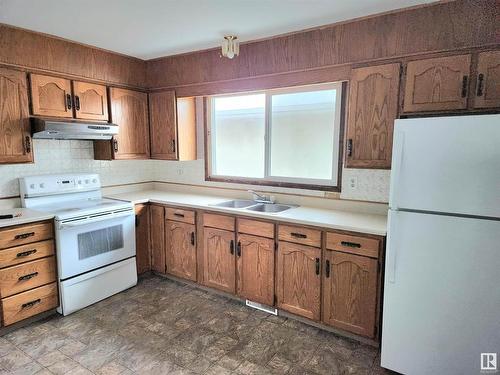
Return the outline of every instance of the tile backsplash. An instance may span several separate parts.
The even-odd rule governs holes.
[[[19,195],[18,178],[23,176],[43,174],[76,173],[96,173],[100,174],[102,185],[106,186],[149,181],[154,180],[154,162],[149,160],[111,161],[103,161],[93,160],[93,141],[51,140],[34,139],[33,143],[35,163],[29,164],[18,164],[0,165],[0,197],[10,197]]]
[[[93,160],[93,141],[43,140],[33,140],[35,163],[29,164],[20,164],[0,165],[0,198],[19,196],[18,178],[29,175],[69,173],[96,173],[100,174],[103,186],[110,186],[151,181],[174,182],[214,187],[235,188],[253,188],[261,191],[278,192],[293,194],[307,195],[315,197],[324,197],[324,193],[320,191],[293,189],[210,182],[205,181],[204,170],[204,160],[200,159],[195,161],[183,162],[155,160],[129,160],[103,161]],[[378,202],[388,202],[390,170],[374,170],[348,169],[344,168],[342,178],[342,192],[339,198]],[[356,183],[355,187],[350,186],[353,178]]]

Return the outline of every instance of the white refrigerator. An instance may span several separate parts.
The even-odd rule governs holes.
[[[500,371],[500,115],[475,115],[471,116],[440,117],[397,120],[395,125],[390,192],[388,231],[384,288],[381,363],[383,367],[405,374],[429,374],[436,375],[479,374],[486,371],[494,371],[495,357]]]

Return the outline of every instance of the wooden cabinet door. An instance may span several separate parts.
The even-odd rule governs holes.
[[[163,206],[151,205],[150,208],[150,226],[151,256],[151,269],[157,272],[164,273],[166,272],[165,257],[165,214]]]
[[[31,142],[26,77],[24,72],[8,69],[0,68],[0,163],[10,163],[33,162],[33,157]]]
[[[274,303],[274,240],[272,239],[243,234],[238,234],[238,239],[236,251],[237,257],[237,289],[238,295],[253,301],[272,306]]]
[[[500,107],[500,51],[492,51],[486,52],[479,53],[478,59],[476,91],[474,101],[474,108],[493,108]]]
[[[139,204],[135,206],[135,217],[136,223],[135,227],[136,231],[136,255],[137,273],[140,274],[151,270],[150,233],[150,227],[149,206],[145,204]]]
[[[196,281],[196,236],[195,225],[167,220],[166,229],[166,265],[167,273],[189,280]]]
[[[72,118],[73,114],[71,90],[71,81],[67,79],[35,74],[31,74],[30,79],[31,99],[33,115],[55,117]]]
[[[204,281],[206,286],[213,287],[220,290],[235,294],[235,272],[236,274],[234,232],[223,230],[204,227],[203,263]]]
[[[279,241],[277,264],[277,307],[290,312],[316,321],[320,319],[320,315],[321,255],[321,249],[308,246]]]
[[[149,111],[150,124],[151,146],[151,159],[177,160],[177,129],[176,100],[175,91],[165,91],[163,92],[153,93],[149,94],[150,112]]]
[[[110,92],[111,102],[111,121],[119,126],[119,132],[113,141],[114,159],[145,159],[149,158],[149,135],[148,112],[148,101],[146,93],[139,92],[125,89],[111,88]]]
[[[377,259],[340,252],[326,250],[325,255],[325,270],[323,278],[323,322],[347,331],[369,337],[375,336],[376,317],[378,268]]]
[[[350,84],[347,132],[346,166],[352,168],[390,168],[392,152],[392,143],[394,123],[398,113],[398,101],[400,64],[389,64],[355,69],[353,69]]]
[[[75,81],[73,81],[73,88],[75,112],[75,117],[79,119],[83,119],[108,121],[108,107],[107,90],[106,86],[90,83]]]
[[[406,71],[406,82],[404,100],[404,112],[435,111],[454,110],[465,109],[467,106],[467,100],[469,83],[471,55],[460,55],[412,61],[408,63]]]

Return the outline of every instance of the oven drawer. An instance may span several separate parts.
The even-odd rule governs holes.
[[[0,230],[0,249],[2,249],[20,245],[44,240],[53,238],[53,226],[51,222],[43,222],[34,224],[22,225]]]
[[[3,298],[43,285],[50,283],[56,280],[56,265],[54,256],[49,257],[10,267],[0,270],[0,296]]]
[[[46,311],[56,308],[59,304],[57,283],[56,282],[43,286],[6,298],[2,298],[3,320],[3,325],[9,325]]]
[[[294,226],[283,225],[279,225],[278,230],[278,236],[279,240],[295,243],[311,246],[317,247],[321,247],[321,231],[319,230],[309,228]]]
[[[166,217],[167,220],[177,221],[186,223],[191,224],[195,224],[195,212],[190,210],[186,210],[166,207],[165,209]]]
[[[0,268],[4,268],[10,266],[38,259],[49,256],[54,255],[54,240],[48,240],[2,250],[0,250]]]

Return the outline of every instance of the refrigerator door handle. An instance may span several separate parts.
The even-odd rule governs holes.
[[[396,281],[396,272],[397,250],[399,246],[396,236],[397,232],[396,224],[398,212],[390,212],[389,219],[389,226],[387,248],[386,275],[386,277],[389,282],[394,284]]]
[[[391,179],[390,193],[390,197],[389,201],[391,209],[398,209],[399,205],[398,186],[401,173],[401,169],[403,161],[404,136],[404,132],[399,130],[395,134],[393,151],[392,166],[393,169],[391,173],[394,175]]]

